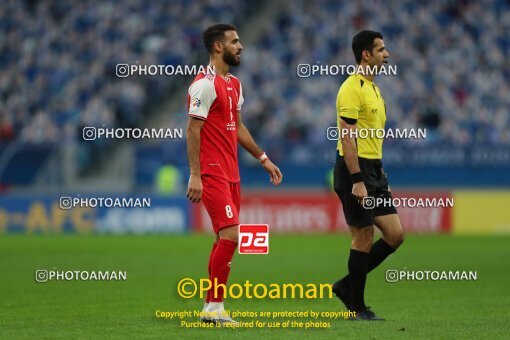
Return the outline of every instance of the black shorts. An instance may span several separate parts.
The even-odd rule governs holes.
[[[342,203],[346,221],[349,226],[360,227],[366,227],[374,224],[374,217],[392,214],[396,214],[397,210],[392,203],[392,196],[389,190],[387,177],[382,168],[382,162],[378,159],[369,159],[358,157],[359,166],[368,192],[368,196],[361,205],[352,194],[352,188],[353,184],[347,166],[343,157],[338,154],[334,171],[334,188]]]

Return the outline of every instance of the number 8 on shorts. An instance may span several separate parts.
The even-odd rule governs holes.
[[[226,216],[229,218],[233,218],[233,214],[232,209],[230,205],[226,205],[225,208],[226,212]]]

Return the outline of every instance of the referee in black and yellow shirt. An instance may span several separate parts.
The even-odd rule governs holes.
[[[352,46],[357,65],[358,72],[345,80],[338,93],[336,105],[338,127],[342,133],[338,143],[338,151],[334,174],[334,188],[342,203],[344,214],[352,236],[352,240],[348,264],[348,275],[333,284],[333,291],[341,300],[349,310],[356,311],[356,320],[385,320],[378,317],[365,305],[364,292],[367,273],[374,269],[401,245],[404,239],[404,232],[395,207],[387,203],[391,197],[387,178],[382,168],[382,146],[383,140],[368,133],[361,134],[359,129],[385,129],[386,109],[384,100],[378,86],[373,82],[376,72],[386,63],[389,56],[381,34],[373,31],[363,31],[354,36]],[[386,205],[365,208],[369,198],[385,198]],[[375,226],[381,230],[383,237],[373,244]]]

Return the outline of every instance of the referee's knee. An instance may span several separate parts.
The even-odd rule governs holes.
[[[351,248],[360,251],[369,253],[373,243],[373,226],[362,229],[351,228],[352,238]]]
[[[385,241],[393,248],[396,249],[401,246],[405,239],[405,236],[403,230],[398,230],[400,231],[396,231],[390,234]]]

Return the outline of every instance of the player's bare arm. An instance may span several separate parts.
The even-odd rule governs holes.
[[[238,141],[240,145],[256,158],[263,154],[263,150],[257,145],[250,133],[248,129],[242,122],[241,118],[241,114],[242,113],[238,112]],[[279,168],[274,164],[267,157],[263,159],[259,159],[263,167],[270,175],[270,181],[273,185],[277,186],[281,183],[283,176]]]
[[[191,200],[194,204],[200,202],[203,190],[200,171],[200,161],[199,157],[200,153],[200,133],[204,125],[205,121],[200,119],[190,117],[188,121],[187,132],[187,149],[190,171],[190,175],[187,192],[187,198]]]
[[[356,130],[357,128],[356,123],[350,124],[343,119],[340,119],[340,126],[342,130],[349,131],[343,134],[341,139],[344,156],[345,161],[350,174],[356,174],[361,172],[359,165],[358,158],[358,153],[356,144],[355,140],[350,132],[352,130]],[[368,196],[367,190],[363,181],[353,182],[352,194],[356,197],[361,201],[363,198]]]

